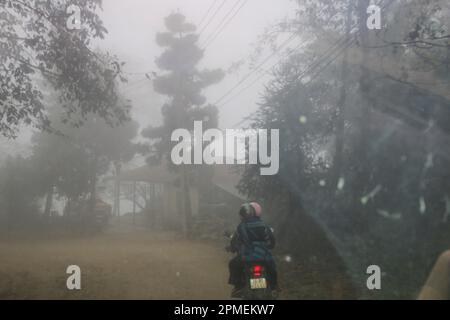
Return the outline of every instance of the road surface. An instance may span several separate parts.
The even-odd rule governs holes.
[[[227,285],[227,268],[228,254],[217,245],[193,241],[187,241],[178,236],[168,233],[152,233],[143,229],[125,233],[113,232],[84,238],[63,236],[43,238],[30,237],[0,241],[0,299],[167,299],[228,299],[231,288]],[[66,268],[70,265],[78,265],[81,269],[81,290],[67,290],[66,285],[67,275]]]

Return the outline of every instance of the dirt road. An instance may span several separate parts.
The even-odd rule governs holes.
[[[61,235],[0,237],[0,299],[228,299],[231,287],[227,285],[229,254],[224,251],[224,244],[200,241],[186,240],[174,233],[162,232],[153,232],[145,228],[133,227],[132,220],[123,217],[113,220],[105,232],[89,237]],[[301,260],[294,258],[287,259],[285,254],[279,252],[276,257],[282,291],[279,299],[340,299],[353,298],[354,294],[347,280],[343,278],[343,273],[335,268],[336,262],[333,256],[323,255],[319,258]],[[67,290],[66,285],[67,276],[66,270],[69,265],[78,265],[81,269],[81,290]]]
[[[170,233],[153,234],[148,231],[135,230],[134,232],[113,232],[85,238],[69,237],[40,239],[0,240],[0,299],[81,299],[225,299],[229,297],[230,288],[227,284],[227,263],[229,256],[220,247],[194,241],[186,241]],[[73,264],[80,266],[82,274],[81,281],[82,290],[69,291],[66,287],[66,267]]]

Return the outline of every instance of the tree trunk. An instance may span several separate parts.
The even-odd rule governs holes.
[[[182,178],[183,198],[184,228],[184,232],[186,237],[187,237],[191,236],[192,226],[192,214],[191,201],[190,197],[189,188],[188,173],[185,165],[182,165]]]
[[[133,225],[135,225],[136,221],[135,222],[136,208],[136,181],[134,181],[133,184],[133,200],[132,198],[133,202]]]
[[[163,218],[162,206],[161,208],[157,207],[156,199],[156,195],[155,184],[151,183],[149,188],[150,190],[150,197],[147,214],[147,222],[148,226],[152,228],[154,230],[163,226],[163,222],[164,216]],[[163,188],[166,188],[165,184]]]
[[[93,214],[95,206],[96,200],[96,190],[97,176],[97,172],[98,158],[96,154],[94,154],[94,158],[93,163],[91,175],[91,183],[90,187],[91,187],[90,193],[89,210],[89,214]]]
[[[119,217],[120,215],[120,183],[119,176],[121,171],[121,167],[120,162],[115,161],[117,162],[114,163],[115,169],[115,176],[114,195],[114,204],[113,215]]]
[[[44,213],[44,217],[45,219],[49,219],[53,202],[53,190],[54,188],[52,184],[47,191],[45,206]]]

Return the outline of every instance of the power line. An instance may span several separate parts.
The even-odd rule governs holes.
[[[268,69],[271,70],[276,66],[283,62],[283,60],[282,59],[290,54],[291,53],[287,52],[276,62],[269,67]],[[233,97],[237,96],[242,92],[254,85],[260,78],[253,80],[252,83],[241,90],[235,95]],[[297,46],[292,49],[294,51],[300,48],[303,44],[303,42],[300,42]],[[266,70],[261,70],[256,73],[256,75],[258,75],[264,71],[268,74],[269,72]],[[232,98],[222,104],[222,106],[228,103]]]
[[[318,71],[306,82],[305,81],[304,85],[310,84],[309,83],[316,79],[319,74],[323,71],[333,62],[340,56],[342,52],[352,45],[357,40],[353,39],[346,46],[346,47],[340,49],[340,51],[331,59]]]
[[[322,62],[330,56],[332,56],[334,52],[337,52],[334,50],[340,50],[339,47],[339,42],[342,40],[338,40],[334,45],[329,48],[326,52],[321,55],[322,56],[310,65],[295,78],[292,82],[293,83],[297,82],[299,80],[303,79],[304,77],[308,73],[317,67]],[[220,105],[220,107],[225,105],[227,104],[248,89],[253,86],[258,82],[259,78],[253,81],[247,86],[242,89],[228,99]],[[337,49],[334,49],[335,46],[338,45]],[[281,62],[280,60],[277,64]],[[345,40],[343,44],[345,44]]]
[[[353,44],[355,40],[349,41],[351,38],[351,36],[348,36],[340,45],[339,43],[342,39],[337,40],[335,44],[326,52],[321,56],[324,58],[318,58],[320,59],[316,63],[314,63],[308,68],[299,74],[293,81],[295,82],[301,80],[309,73],[317,67],[319,67],[321,63],[325,61],[325,59],[327,59],[333,56],[333,54],[337,52],[337,56],[330,61],[334,61],[343,51],[347,49]],[[323,69],[320,69],[319,73],[325,69],[326,68],[321,68]],[[327,66],[331,63],[327,61],[326,66]],[[337,47],[335,48],[332,47]]]
[[[332,58],[304,84],[308,84],[311,82],[333,62],[339,57],[341,53],[353,44],[357,40],[355,39],[351,40],[348,44],[341,48],[335,50],[331,48],[335,47],[341,40],[340,38],[329,50],[322,55],[323,58],[327,54],[330,58],[333,54],[332,50],[338,53]],[[295,84],[298,80],[302,80],[308,72],[309,72],[319,65],[319,61],[314,63],[297,76],[296,79],[291,82],[291,85]],[[256,80],[233,96],[229,99],[224,102],[221,106],[225,105],[255,84],[260,79],[256,79]],[[391,0],[387,3],[382,7],[383,10],[389,7],[396,0]],[[348,38],[344,40],[343,44],[349,41],[353,35],[352,33]],[[235,125],[236,126],[249,119],[250,115],[240,122]],[[354,26],[351,29],[353,30]]]
[[[243,79],[230,90],[223,96],[218,100],[217,99],[216,104],[222,100],[228,95],[237,87],[247,79],[253,72],[258,71],[259,67],[266,63],[269,60],[284,44],[278,48],[276,52],[275,52],[269,57],[265,60],[264,60],[262,64],[257,68],[253,70]],[[330,16],[330,19],[335,16],[339,12],[335,12],[331,18]],[[279,61],[272,66],[271,68],[281,62],[281,58],[280,61]],[[251,87],[253,85],[251,85],[247,87]],[[299,46],[295,47],[298,48]],[[392,1],[394,0],[390,0]],[[289,40],[288,42],[290,42]],[[243,91],[242,89],[241,91]]]
[[[269,67],[268,70],[271,70],[276,66],[283,62],[283,59],[291,54],[290,52],[286,52],[285,54],[280,57],[280,59]],[[301,47],[304,43],[303,42],[299,42],[293,49],[290,50],[295,51]],[[266,70],[265,73],[269,74],[269,71]],[[262,71],[264,71],[263,69]]]
[[[249,0],[244,0],[243,2],[242,1],[242,0],[237,0],[233,7],[231,9],[224,17],[217,27],[214,31],[207,39],[205,42],[204,48],[202,49],[205,49],[211,45],[215,40],[222,32],[233,20],[239,12],[245,5],[248,1]],[[242,3],[235,12],[233,13],[233,11],[241,2],[242,2]],[[232,14],[234,14],[226,21],[225,20]]]
[[[340,50],[340,52],[325,65],[314,75],[305,83],[305,85],[310,83],[311,82],[325,69],[334,61],[338,58],[341,53],[349,47],[357,40],[354,37],[347,45],[344,49]],[[389,3],[385,3],[382,7],[383,10],[389,7],[394,1],[395,0],[390,0]],[[346,40],[344,41],[349,41],[352,36],[356,33],[360,31],[358,30],[354,33],[350,32],[350,34]],[[351,28],[352,32],[355,26],[354,24]],[[383,0],[378,3],[381,4]],[[303,78],[303,77],[304,76],[300,77]]]
[[[151,81],[152,80],[147,77],[143,77],[140,79],[136,79],[132,82],[128,82],[123,86],[126,87],[130,87],[136,84],[138,84],[147,80]]]
[[[259,64],[256,68],[252,70],[245,76],[234,86],[229,90],[214,103],[214,104],[218,104],[220,102],[233,91],[241,84],[246,80],[254,73],[257,71],[266,63],[280,50],[286,45],[293,40],[296,35],[297,34],[292,34],[289,38],[282,43],[275,51]]]
[[[226,2],[226,0],[223,0],[222,2],[210,18],[206,24],[206,25],[203,26],[199,33],[200,36],[209,25],[213,20],[215,17],[219,12]]]
[[[217,2],[219,0],[214,0],[212,4],[211,4],[207,10],[198,24],[198,27],[200,27],[202,23],[203,23],[210,12],[214,6]]]
[[[146,84],[146,80],[148,80],[147,78],[143,78],[129,85],[122,88],[122,93],[128,92],[132,90],[140,89],[144,85]]]
[[[339,50],[339,54],[326,63],[326,65],[315,74],[314,77],[315,78],[338,57],[343,50],[337,49],[333,49],[343,39],[339,39],[336,43],[325,52],[319,60],[306,68],[292,83],[294,83],[299,80],[303,79],[306,75],[308,73],[317,67],[321,63],[320,59],[326,59],[334,54],[332,50]],[[254,85],[260,79],[257,79],[241,90],[223,103],[220,105],[222,106],[226,104]],[[391,0],[382,7],[383,10],[390,6],[395,0]],[[224,97],[229,94],[231,90],[230,90],[215,103],[217,103],[223,100]],[[345,49],[346,49],[353,44],[355,40],[353,40],[347,45]],[[350,36],[344,40],[343,45],[350,40]],[[357,23],[351,27],[352,31]],[[244,81],[240,81],[240,83],[234,87],[236,87]],[[312,78],[308,83],[314,79]],[[353,34],[350,35],[353,36]]]
[[[314,74],[314,75],[305,85],[311,82],[326,68],[334,61],[339,57],[342,52],[348,48],[355,40],[354,39],[349,43],[348,42],[347,46],[344,46],[339,49],[338,50],[336,55],[330,60],[318,71]],[[249,85],[240,91],[235,95],[226,101],[220,106],[222,106],[228,103],[243,92],[258,82],[256,80]],[[237,123],[233,126],[234,128],[240,125],[245,122],[245,121],[250,120],[254,113],[252,113]],[[306,74],[308,70],[308,68],[295,78],[297,79],[290,83],[294,83],[297,81],[302,79]],[[314,69],[314,65],[317,65],[317,61],[316,63],[312,65],[309,69],[310,70]],[[331,47],[333,47],[341,40],[339,40]]]
[[[146,72],[132,72],[122,71],[122,73],[130,75],[147,75],[153,72],[154,71],[150,70]]]
[[[218,24],[214,30],[206,39],[204,43],[208,42],[209,40],[217,31],[222,25],[223,23],[230,15],[234,10],[236,7],[242,0],[236,0],[234,4],[232,6],[230,10],[224,15],[222,19]]]

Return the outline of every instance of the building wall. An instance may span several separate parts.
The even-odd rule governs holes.
[[[171,184],[167,184],[164,186],[163,197],[163,225],[168,228],[178,230],[182,230],[184,223],[184,216],[182,204],[183,204],[183,194],[182,189]],[[199,197],[198,192],[196,188],[191,187],[190,189],[191,211],[194,218],[198,214],[199,210]]]

